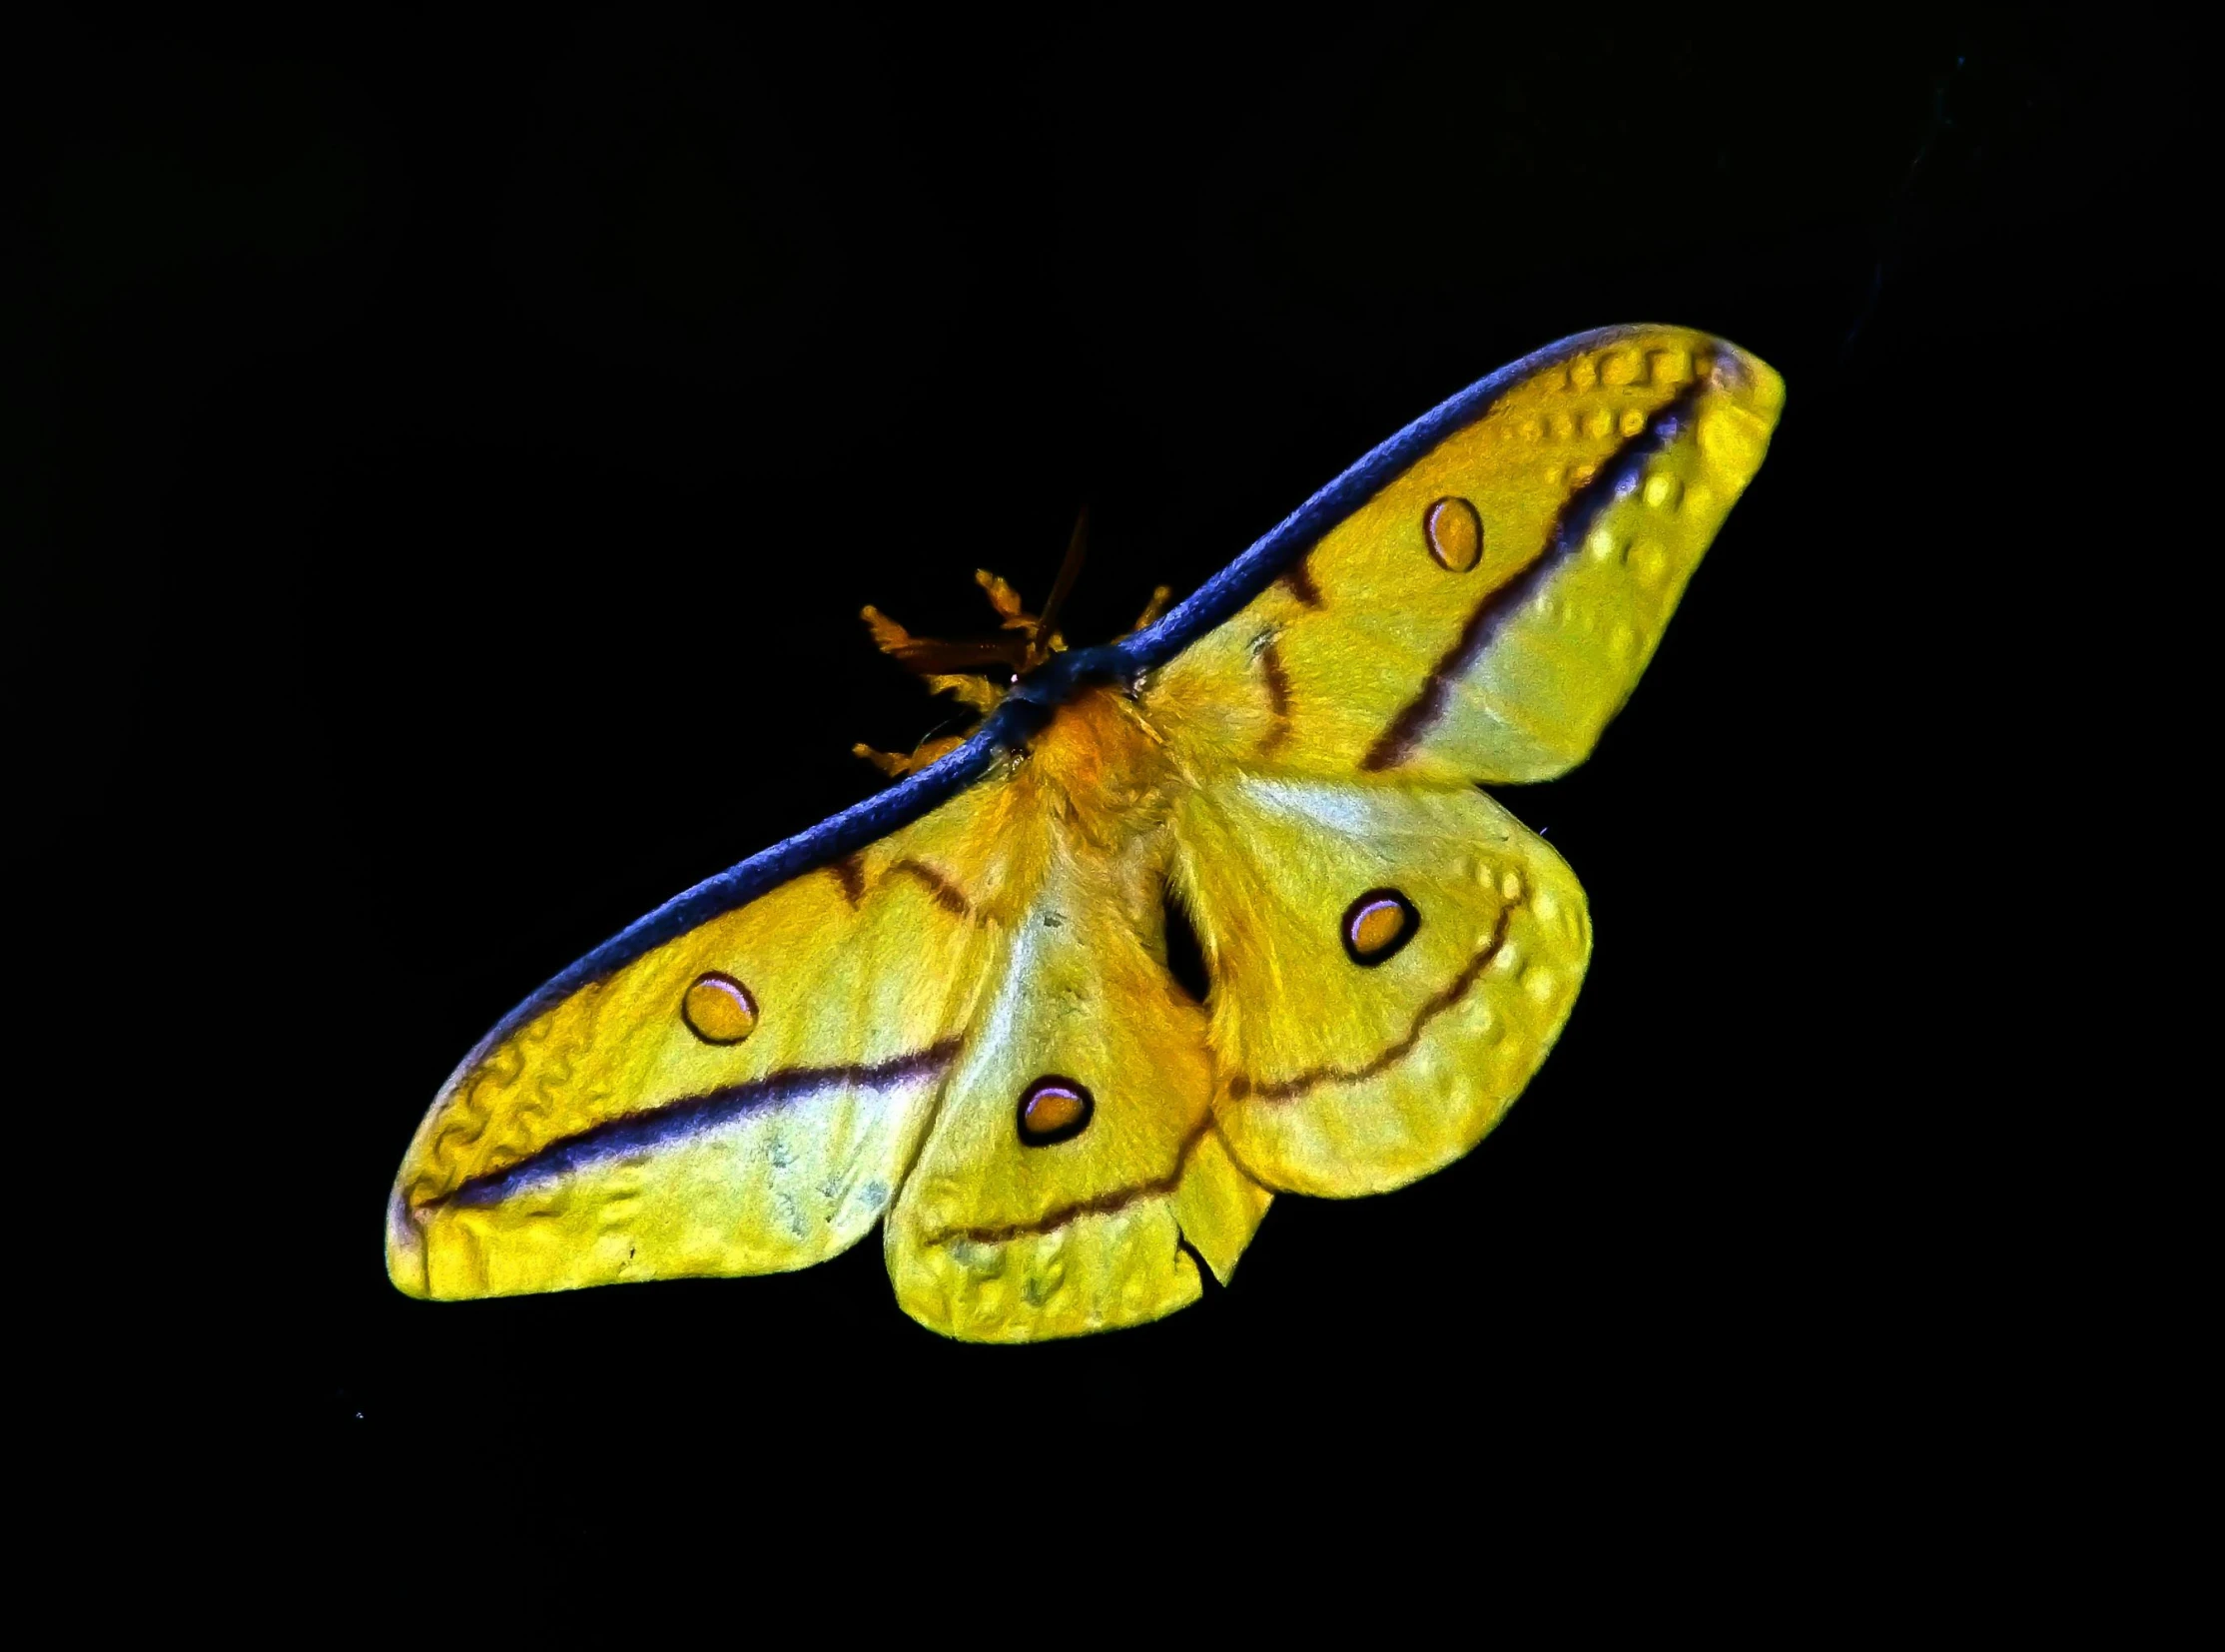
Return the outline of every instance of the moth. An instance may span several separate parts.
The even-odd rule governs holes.
[[[411,1296],[459,1298],[805,1267],[853,1245],[878,1223],[898,1303],[919,1322],[958,1339],[1023,1342],[1144,1323],[1197,1299],[1202,1266],[1226,1282],[1278,1190],[1341,1198],[1397,1189],[1475,1148],[1539,1069],[1570,1013],[1592,946],[1585,893],[1561,857],[1480,787],[1552,778],[1581,761],[1636,685],[1695,566],[1762,461],[1785,399],[1780,376],[1730,343],[1683,329],[1626,326],[1567,338],[1477,383],[1372,450],[1179,604],[1106,645],[1066,647],[1053,625],[1076,555],[1040,616],[983,573],[1005,633],[978,643],[934,643],[867,609],[880,645],[983,714],[972,735],[880,762],[899,778],[881,793],[677,896],[544,985],[489,1032],[441,1088],[402,1160],[385,1219],[388,1275]],[[1198,1003],[1169,969],[1168,907],[1193,931],[1210,986]]]

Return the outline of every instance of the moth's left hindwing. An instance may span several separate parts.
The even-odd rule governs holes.
[[[997,952],[968,1047],[944,1090],[930,1136],[890,1218],[885,1244],[900,1303],[919,1320],[965,1339],[1010,1341],[1094,1331],[1155,1318],[1197,1298],[1201,1280],[1185,1241],[1224,1282],[1264,1213],[1270,1194],[1235,1164],[1212,1116],[1214,1069],[1204,1011],[1184,995],[1167,969],[1160,926],[1168,838],[1145,819],[1099,821],[1102,831],[1056,829],[1033,898],[995,923]]]

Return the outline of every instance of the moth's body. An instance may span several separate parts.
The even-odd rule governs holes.
[[[688,928],[614,943],[499,1027],[446,1086],[403,1165],[388,1227],[389,1267],[412,1294],[457,1296],[809,1265],[883,1222],[898,1299],[916,1318],[957,1336],[1011,1341],[1137,1323],[1196,1297],[1198,1258],[1226,1279],[1277,1189],[1346,1196],[1404,1185],[1466,1153],[1519,1093],[1566,1021],[1590,951],[1585,897],[1565,863],[1475,785],[1546,777],[1579,760],[1637,679],[1698,556],[1761,457],[1783,391],[1767,368],[1703,336],[1654,329],[1593,335],[1540,355],[1353,501],[1233,592],[1216,583],[1130,643],[1078,654],[1026,677],[972,746],[971,779],[930,811],[766,874]],[[1169,973],[1163,915],[1170,897],[1195,923],[1212,989],[1200,1006]]]
[[[1015,812],[1034,807],[1058,819],[1085,840],[1105,844],[1162,830],[1174,792],[1185,783],[1179,766],[1178,723],[1156,716],[1157,700],[1108,684],[1092,684],[1058,708],[1052,720],[1011,771]]]

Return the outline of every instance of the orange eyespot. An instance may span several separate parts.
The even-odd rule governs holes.
[[[1382,964],[1408,944],[1421,926],[1419,912],[1405,895],[1395,889],[1383,888],[1362,893],[1346,910],[1341,925],[1341,937],[1348,956],[1355,964],[1369,968]]]
[[[1071,1079],[1054,1075],[1040,1078],[1023,1091],[1018,1108],[1018,1131],[1024,1145],[1032,1147],[1048,1146],[1077,1137],[1088,1127],[1094,1115],[1094,1098],[1086,1087]]]
[[[686,990],[681,1007],[682,1018],[695,1037],[711,1045],[729,1045],[741,1042],[753,1033],[758,1017],[756,1002],[746,987],[730,975],[714,971],[701,974]]]
[[[1428,506],[1424,519],[1425,536],[1431,555],[1442,567],[1455,572],[1469,572],[1480,562],[1484,539],[1483,526],[1476,508],[1466,499],[1458,496],[1445,496]]]

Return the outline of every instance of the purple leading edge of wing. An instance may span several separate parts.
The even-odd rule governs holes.
[[[1451,434],[1480,418],[1507,388],[1572,357],[1658,328],[1625,326],[1572,335],[1500,369],[1411,422],[1348,467],[1151,626],[1119,642],[1064,652],[1022,682],[961,748],[914,775],[675,896],[572,964],[508,1013],[457,1067],[466,1073],[501,1041],[536,1015],[663,943],[792,879],[843,858],[930,811],[986,775],[1002,755],[1023,745],[1077,689],[1090,682],[1124,679],[1168,659],[1231,616],[1392,476]]]

